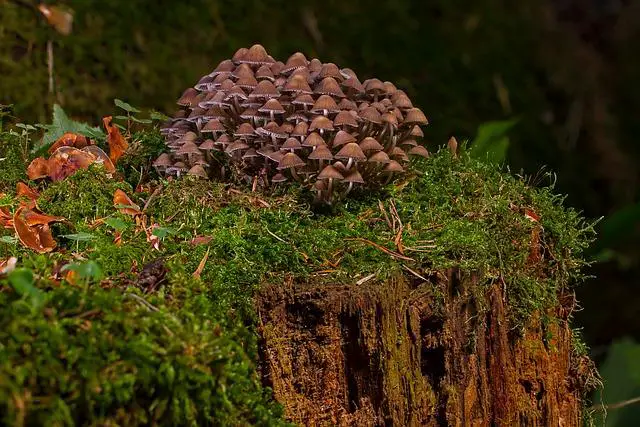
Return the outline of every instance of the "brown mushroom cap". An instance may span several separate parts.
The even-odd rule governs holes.
[[[417,108],[411,108],[407,110],[404,120],[404,123],[408,124],[412,124],[427,125],[428,121],[426,117],[422,111]]]
[[[308,159],[315,160],[333,160],[334,157],[328,147],[324,146],[321,145],[316,148],[310,155],[309,153]]]
[[[390,160],[383,170],[386,172],[403,172],[404,168],[398,162],[394,160]]]
[[[357,183],[361,183],[361,184],[365,183],[365,182],[361,174],[354,167],[344,178],[345,183],[346,182]]]
[[[338,113],[339,109],[335,101],[331,96],[327,95],[321,95],[315,102],[310,111],[313,113],[322,114],[325,112],[330,113]]]
[[[325,116],[316,116],[311,122],[309,127],[309,131],[313,131],[317,129],[319,130],[330,131],[334,130],[333,121]]]
[[[305,139],[302,144],[304,146],[310,147],[322,145],[326,145],[326,144],[323,138],[316,132],[311,132]]]
[[[359,144],[360,148],[364,151],[379,151],[384,149],[384,148],[377,140],[372,137],[365,137]]]
[[[333,77],[326,77],[320,81],[314,89],[314,93],[322,95],[323,94],[341,98],[345,97],[345,95],[337,82]]]
[[[289,57],[284,66],[280,71],[284,73],[289,73],[299,68],[305,67],[308,65],[308,61],[304,54],[300,52],[296,52]]]
[[[187,173],[188,175],[195,176],[206,179],[208,176],[203,166],[198,164],[189,169]]]
[[[336,133],[332,142],[332,147],[336,147],[350,143],[355,142],[356,140],[354,136],[345,131],[341,130]]]
[[[354,142],[346,143],[335,156],[335,158],[340,159],[352,159],[355,161],[363,161],[368,159],[358,144]]]
[[[327,165],[320,173],[317,178],[320,180],[327,179],[331,179],[342,180],[345,178],[344,177],[335,167],[331,165]]]
[[[418,145],[414,147],[408,152],[408,154],[413,155],[417,155],[425,158],[429,158],[430,154],[429,152],[424,146]]]
[[[243,63],[255,65],[271,64],[276,61],[270,58],[263,46],[259,44],[255,44],[250,48],[242,55],[236,60],[241,64]]]
[[[391,161],[387,153],[383,151],[378,151],[369,157],[367,161],[369,162],[383,164],[387,164]]]
[[[356,117],[348,111],[343,110],[338,113],[334,119],[334,126],[341,128],[351,127],[352,128],[358,128],[358,123]]]
[[[307,165],[299,156],[292,152],[287,152],[281,159],[277,167],[278,170],[293,168],[297,168]]]

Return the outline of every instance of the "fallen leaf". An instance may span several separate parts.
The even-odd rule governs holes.
[[[207,244],[208,243],[213,239],[213,236],[195,236],[190,242],[190,244],[195,245]]]
[[[135,216],[142,214],[140,207],[133,202],[127,195],[123,190],[117,189],[114,194],[113,202],[115,207],[122,213]]]
[[[70,146],[75,148],[82,149],[91,144],[91,141],[86,137],[82,135],[70,132],[67,132],[55,141],[48,150],[48,153],[51,154],[56,151],[59,147],[64,146]]]
[[[89,145],[81,150],[92,154],[96,158],[96,162],[102,164],[108,173],[114,173],[116,170],[114,164],[106,153],[102,149],[95,145]]]
[[[17,196],[21,196],[25,197],[30,201],[27,205],[28,209],[32,209],[36,207],[36,202],[39,196],[39,194],[36,190],[32,189],[26,184],[20,181],[16,185],[16,192]]]
[[[128,143],[127,142],[120,132],[119,128],[112,124],[112,116],[107,116],[103,118],[103,123],[108,133],[107,139],[110,151],[109,156],[114,165],[117,161],[124,153],[128,147]]]
[[[122,232],[118,230],[115,233],[114,239],[113,243],[117,246],[121,246],[122,242]]]
[[[30,180],[34,180],[38,179],[45,178],[49,175],[49,162],[42,157],[38,157],[31,162],[27,168],[27,175]]]
[[[48,228],[44,231],[36,226],[30,228],[25,219],[23,213],[26,209],[25,207],[21,207],[16,210],[13,219],[14,227],[17,234],[18,238],[23,245],[39,253],[44,253],[51,252],[55,247],[55,242],[50,234],[50,230]]]
[[[63,180],[80,169],[87,169],[97,158],[92,154],[72,147],[62,146],[57,149],[48,160],[49,168],[49,177],[55,182]]]
[[[24,220],[28,226],[47,225],[53,222],[61,222],[66,220],[63,217],[51,216],[31,210],[32,209],[25,209],[23,213]]]

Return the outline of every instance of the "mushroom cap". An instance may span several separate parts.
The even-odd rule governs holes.
[[[241,124],[240,125],[236,130],[234,133],[234,137],[244,137],[244,138],[257,136],[254,127],[249,123],[246,122]]]
[[[207,151],[216,149],[214,141],[211,139],[206,139],[204,142],[199,145],[200,150]]]
[[[281,170],[291,168],[297,168],[307,165],[299,156],[292,152],[287,152],[281,159],[276,169]]]
[[[367,161],[369,162],[383,164],[387,164],[391,161],[387,153],[383,151],[378,151],[369,157]]]
[[[390,160],[383,170],[383,171],[388,172],[403,172],[404,168],[398,162],[394,160]]]
[[[334,157],[328,147],[321,145],[314,150],[313,150],[311,154],[309,154],[308,159],[315,160],[333,160]]]
[[[250,48],[242,55],[236,60],[240,63],[245,63],[255,65],[271,64],[275,62],[272,57],[271,59],[263,46],[259,44],[255,44]]]
[[[323,138],[316,132],[311,132],[305,139],[302,144],[304,146],[310,147],[322,145],[326,145],[326,144]]]
[[[411,136],[419,138],[424,137],[424,134],[422,130],[419,125],[414,125],[410,134]]]
[[[343,180],[344,176],[332,165],[326,165],[317,177],[317,179],[321,180],[326,179],[330,179]]]
[[[274,98],[270,98],[264,105],[257,110],[260,112],[266,113],[270,113],[272,112],[276,114],[281,114],[285,112],[284,108],[278,100]]]
[[[241,150],[243,150],[249,148],[249,145],[245,143],[245,142],[241,140],[237,140],[226,147],[225,152],[231,154],[236,151]]]
[[[362,161],[367,160],[367,158],[360,147],[356,142],[352,142],[345,144],[335,156],[335,158],[340,159],[352,159],[356,161]]]
[[[176,152],[176,154],[181,155],[185,155],[200,154],[201,152],[198,146],[195,142],[191,141],[188,141],[183,144]]]
[[[379,151],[384,149],[384,148],[377,140],[372,137],[365,137],[359,144],[360,148],[364,151]]]
[[[291,101],[292,104],[297,105],[310,106],[314,105],[315,102],[313,98],[310,94],[306,93],[300,93],[295,99]]]
[[[281,149],[288,149],[293,150],[300,149],[302,146],[299,140],[293,137],[288,137],[290,138],[287,138],[283,144],[282,143]]]
[[[417,155],[426,158],[428,158],[430,155],[429,151],[423,146],[422,145],[418,145],[414,147],[408,152],[408,154],[413,155]]]
[[[249,77],[247,76],[255,77],[254,73],[251,67],[246,63],[242,63],[236,67],[232,72],[231,75],[236,78],[239,79],[243,77]]]
[[[299,94],[312,94],[313,92],[310,87],[305,77],[299,74],[295,74],[289,79],[281,90],[284,92],[289,92]]]
[[[303,121],[301,121],[295,126],[291,133],[292,136],[301,137],[307,136],[308,128],[309,127],[307,123]]]
[[[321,130],[330,131],[334,130],[333,121],[325,116],[319,115],[314,118],[311,123],[309,127],[309,131],[313,131],[317,129]]]
[[[354,142],[356,141],[355,137],[347,132],[343,130],[341,130],[336,133],[332,142],[332,147],[335,147],[343,145]]]
[[[200,92],[194,88],[187,88],[183,93],[179,99],[178,98],[177,104],[181,106],[185,106],[189,107],[194,105],[194,102],[196,97]]]
[[[335,101],[331,96],[327,95],[321,95],[315,102],[310,111],[313,113],[322,114],[325,110],[329,113],[335,113],[340,111]]]
[[[410,139],[406,139],[400,142],[399,145],[403,146],[414,147],[418,145],[418,144],[414,139],[408,138]]]
[[[420,109],[416,108],[411,108],[406,111],[406,114],[404,120],[404,124],[412,124],[427,125],[428,121],[425,115]]]
[[[261,80],[249,95],[249,98],[274,98],[279,96],[279,92],[271,81],[267,80]]]
[[[208,176],[203,166],[198,164],[189,169],[187,173],[187,174],[192,176],[196,176],[200,178],[208,178]]]
[[[337,80],[343,80],[344,78],[336,64],[332,63],[323,63],[318,75],[319,78],[323,79],[326,77],[331,77]]]
[[[271,180],[272,183],[279,183],[287,181],[287,179],[282,173],[278,173],[274,175]]]
[[[172,164],[170,157],[168,153],[163,153],[153,162],[153,166],[161,168],[165,168],[171,166]]]
[[[359,117],[366,121],[376,124],[381,124],[382,122],[381,116],[379,112],[376,108],[372,106],[368,106],[359,112]]]
[[[282,73],[289,73],[299,68],[306,67],[309,62],[303,53],[297,52],[290,56],[281,70]]]
[[[345,97],[344,93],[337,82],[333,77],[326,77],[320,81],[316,86],[313,93],[328,95],[341,98]]]
[[[217,119],[213,119],[208,121],[205,125],[200,131],[200,132],[205,133],[225,132],[225,128],[223,124]]]
[[[358,171],[357,169],[353,168],[344,178],[345,183],[346,182],[357,183],[361,183],[361,184],[365,183],[365,182],[362,176]]]
[[[358,123],[356,117],[348,111],[343,110],[338,113],[334,119],[334,126],[344,128],[349,127],[354,128],[358,127]]]

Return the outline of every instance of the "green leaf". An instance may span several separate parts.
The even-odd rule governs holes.
[[[114,99],[114,104],[118,107],[130,113],[138,113],[142,111],[138,109],[123,101],[119,99]]]
[[[90,281],[94,281],[99,282],[103,277],[103,273],[101,268],[97,262],[90,260],[85,262],[79,263],[73,263],[63,266],[62,271],[74,271],[82,279]]]
[[[609,348],[607,357],[599,369],[605,388],[596,392],[593,403],[598,406],[601,402],[606,405],[617,403],[640,396],[640,364],[637,363],[640,358],[640,344],[626,338],[613,343]],[[618,409],[608,409],[606,419],[606,424],[601,422],[597,425],[615,426],[640,425],[640,408],[636,404]],[[630,420],[635,420],[631,424]]]
[[[176,230],[172,228],[166,227],[159,227],[155,229],[154,229],[152,233],[153,235],[162,239],[168,236],[168,235],[172,235],[176,233]]]
[[[8,276],[8,280],[11,285],[18,295],[30,297],[33,305],[40,305],[43,299],[43,296],[41,292],[35,285],[35,279],[31,270],[26,268],[15,268]]]
[[[509,145],[509,140],[506,134],[517,122],[516,120],[511,120],[507,121],[493,121],[482,124],[478,129],[477,135],[471,144],[470,155],[475,158],[492,163],[501,163],[505,160]]]
[[[14,245],[17,244],[18,239],[16,237],[12,236],[1,236],[0,238],[0,242],[2,243]]]
[[[105,224],[106,224],[115,229],[119,231],[126,229],[128,226],[128,224],[120,218],[112,217],[104,220]]]
[[[145,124],[153,123],[152,122],[152,120],[148,119],[140,119],[134,116],[131,116],[130,119],[134,122]]]
[[[123,120],[125,121],[130,119],[130,117],[128,116],[119,115],[112,117],[117,120]]]
[[[92,240],[96,238],[96,236],[92,234],[84,232],[78,232],[80,233],[62,235],[62,237],[64,237],[71,240],[78,241],[88,241]]]
[[[69,118],[60,105],[56,104],[53,107],[53,116],[52,123],[48,125],[39,125],[46,130],[41,141],[34,147],[33,152],[38,154],[44,151],[66,132],[70,132],[79,134],[96,139],[103,139],[105,136],[104,132],[98,127],[92,127],[85,123],[75,121]]]
[[[29,124],[17,123],[15,126],[19,128],[25,129],[25,130],[29,131],[33,131],[37,130],[37,128]]]
[[[160,112],[153,110],[150,112],[150,116],[151,120],[164,121],[166,121],[170,119],[168,116]]]

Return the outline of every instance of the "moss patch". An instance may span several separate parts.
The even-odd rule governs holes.
[[[455,265],[481,277],[477,294],[496,281],[504,281],[512,326],[521,326],[531,313],[554,306],[558,292],[580,279],[581,255],[593,233],[576,212],[562,207],[562,198],[555,196],[552,189],[535,190],[522,181],[462,155],[458,160],[443,152],[415,165],[415,178],[405,185],[387,189],[388,194],[360,194],[328,213],[314,212],[295,189],[269,195],[242,192],[225,185],[191,179],[163,182],[134,195],[133,159],[122,163],[130,183],[108,179],[98,167],[79,172],[63,182],[43,186],[38,204],[48,214],[64,216],[70,223],[54,226],[60,250],[47,256],[35,255],[10,239],[12,231],[0,229],[0,259],[17,256],[20,265],[34,270],[36,285],[46,296],[42,307],[36,310],[14,292],[8,279],[1,279],[3,334],[29,327],[16,336],[7,336],[11,344],[0,351],[6,397],[24,389],[19,401],[5,398],[8,424],[24,419],[39,423],[107,420],[133,424],[149,422],[157,417],[162,425],[276,423],[281,414],[259,385],[253,366],[257,353],[252,295],[261,285],[282,283],[286,275],[321,285],[325,283],[353,283],[371,274],[380,281],[410,270],[427,275]],[[101,279],[90,286],[69,285],[62,267],[92,262],[101,270]],[[118,212],[113,206],[113,192],[119,187],[142,206],[147,205],[146,225]],[[168,271],[156,289],[144,295],[144,267],[157,261]],[[155,250],[143,228],[153,226],[160,245]],[[530,262],[532,239],[538,233],[536,248],[542,262]],[[170,368],[180,378],[171,383],[157,371]],[[114,372],[121,372],[122,381],[108,382]],[[154,136],[140,150],[152,149]],[[203,264],[199,279],[192,275]],[[88,319],[82,313],[99,310]],[[54,361],[60,352],[71,355]],[[79,366],[92,367],[93,372],[83,371]]]

